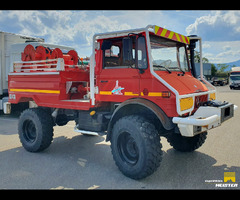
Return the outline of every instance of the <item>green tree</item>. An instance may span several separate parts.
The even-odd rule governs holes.
[[[195,51],[194,56],[194,62],[196,63],[200,63],[200,53],[197,51]],[[203,57],[202,58],[202,62],[205,63],[209,63],[209,60],[207,58]]]
[[[230,65],[224,64],[217,64],[218,72],[217,70],[216,76],[220,77],[224,77],[225,78],[229,76],[229,71],[231,70],[225,71],[229,66]]]
[[[216,75],[217,71],[217,69],[215,65],[213,64],[211,64],[211,75],[214,76]]]
[[[217,64],[218,70],[220,72],[224,72],[226,68],[227,69],[229,66],[230,65],[223,64]]]

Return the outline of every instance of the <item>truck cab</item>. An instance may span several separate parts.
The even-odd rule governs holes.
[[[195,76],[195,68],[193,58],[193,50],[198,40],[201,48],[201,38],[196,36],[188,37],[182,35],[155,25],[149,25],[144,29],[140,29],[95,35],[94,38],[96,48],[94,53],[96,62],[94,73],[96,78],[96,102],[123,102],[131,99],[137,101],[151,102],[153,106],[156,105],[163,111],[164,115],[161,122],[165,129],[170,129],[174,126],[173,123],[178,125],[181,135],[188,137],[192,137],[197,134],[219,125],[221,120],[217,116],[220,112],[220,110],[213,120],[210,114],[201,110],[208,109],[205,107],[200,107],[205,104],[216,99],[216,88],[203,78],[202,69],[202,62],[201,64],[201,70],[200,81]],[[229,106],[230,112],[225,112],[232,116],[234,105]],[[189,117],[193,124],[189,124]],[[187,56],[189,51],[191,59]],[[198,111],[194,117],[193,116],[198,109]]]
[[[205,96],[200,98],[203,101],[208,101],[210,94],[215,94],[215,90],[209,91],[206,85],[192,76],[190,65],[187,52],[187,46],[189,42],[189,38],[183,36],[184,39],[179,41],[172,40],[167,37],[161,37],[150,31],[147,36],[145,31],[140,33],[129,34],[125,36],[96,40],[101,47],[96,53],[96,58],[98,61],[95,68],[97,86],[99,91],[96,97],[96,101],[111,101],[116,102],[120,100],[120,102],[124,101],[130,98],[143,98],[153,102],[163,109],[168,117],[172,117],[189,113],[196,109],[193,104],[193,100],[187,99],[188,103],[182,103],[182,108],[178,101],[176,104],[176,97],[181,95],[198,96],[203,92]],[[119,89],[114,90],[115,86]],[[178,34],[178,38],[182,36]]]

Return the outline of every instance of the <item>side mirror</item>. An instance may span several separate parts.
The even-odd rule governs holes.
[[[127,64],[132,64],[134,63],[133,58],[133,52],[132,54],[133,45],[132,38],[128,37],[126,37],[122,39],[123,49],[123,62]]]

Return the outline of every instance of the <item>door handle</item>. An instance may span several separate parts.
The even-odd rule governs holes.
[[[108,80],[102,80],[99,82],[104,83],[108,82]]]

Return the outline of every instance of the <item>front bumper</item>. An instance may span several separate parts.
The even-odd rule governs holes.
[[[240,83],[234,83],[236,84],[232,84],[231,83],[230,88],[240,88]]]
[[[173,119],[173,123],[177,124],[179,129],[182,136],[188,137],[192,137],[198,134],[206,131],[221,125],[223,122],[233,117],[234,115],[234,111],[239,107],[237,106],[229,103],[218,106],[200,106],[196,112],[192,116],[186,117],[174,117]]]

